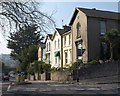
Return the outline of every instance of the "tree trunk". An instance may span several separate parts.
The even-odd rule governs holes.
[[[36,80],[35,77],[35,72],[34,75],[34,80]]]
[[[112,43],[110,43],[110,59],[113,60],[113,50]]]

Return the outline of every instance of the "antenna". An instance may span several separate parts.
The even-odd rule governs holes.
[[[62,28],[63,26],[63,22],[64,20],[62,18]]]

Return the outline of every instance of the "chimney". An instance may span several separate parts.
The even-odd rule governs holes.
[[[92,10],[96,10],[96,8],[92,8]]]
[[[68,26],[66,24],[62,27],[66,30],[70,30],[71,28],[72,27]]]

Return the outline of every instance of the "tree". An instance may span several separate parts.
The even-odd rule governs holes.
[[[52,29],[55,25],[55,23],[53,19],[52,18],[53,13],[50,15],[43,13],[45,12],[40,11],[40,4],[41,6],[40,2],[34,2],[34,0],[29,0],[22,2],[14,2],[17,0],[12,0],[12,2],[0,2],[0,23],[1,27],[3,30],[8,32],[8,28],[10,31],[10,32],[14,30],[15,30],[15,32],[26,26],[30,26],[32,24],[36,24],[38,27],[40,32],[46,32],[47,30],[48,29],[52,27]]]
[[[110,50],[110,59],[113,60],[113,48],[114,48],[118,45],[120,38],[119,39],[119,34],[118,30],[113,28],[113,29],[110,30],[106,32],[103,38],[102,37],[102,41],[103,41],[109,44]]]
[[[22,52],[23,50],[25,50],[23,51],[28,50],[24,48],[27,48],[31,45],[38,45],[40,43],[41,37],[40,39],[40,34],[37,30],[37,26],[35,25],[30,25],[32,26],[27,26],[24,28],[20,29],[20,31],[18,32],[12,33],[11,32],[8,40],[8,43],[7,47],[13,50],[11,52],[11,56],[13,56],[13,57],[21,62],[21,59],[18,58],[19,56]]]
[[[30,46],[24,49],[18,56],[18,57],[21,62],[20,66],[21,70],[20,71],[28,72],[27,71],[27,69],[29,65],[33,62],[38,59],[38,55],[37,54],[38,50],[38,46],[36,45],[30,45]]]

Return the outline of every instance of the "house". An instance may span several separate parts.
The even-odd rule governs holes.
[[[62,59],[63,59],[62,54],[62,35],[64,32],[64,30],[59,28],[56,28],[55,32],[54,32],[53,36],[52,40],[53,38],[53,45],[52,49],[53,47],[52,51],[53,49],[53,55],[52,59],[53,63],[53,67],[57,67],[55,68],[60,67],[62,67],[63,64]]]
[[[63,25],[63,27],[65,31],[63,35],[62,34],[62,38],[63,44],[62,42],[63,46],[62,44],[63,49],[62,47],[63,55],[63,67],[65,68],[71,66],[72,62],[72,38],[71,31],[71,27],[65,25],[64,27]]]
[[[45,54],[46,60],[45,60],[47,64],[52,64],[52,34],[48,34],[45,41],[46,46],[46,50]]]
[[[38,53],[38,61],[44,61],[45,59],[45,43],[40,42],[42,43],[39,44]]]
[[[106,31],[111,30],[109,29],[114,28],[118,29],[118,20],[120,20],[118,17],[118,13],[114,12],[104,11],[93,9],[80,8],[76,8],[70,21],[69,25],[71,26],[72,40],[72,61],[74,62],[80,59],[84,62],[87,62],[91,60],[98,60],[102,58],[102,57],[107,58],[105,55],[106,52],[107,54],[108,48],[105,43],[101,43],[100,38],[100,37],[104,35]],[[118,49],[118,53],[120,54],[120,52]],[[103,53],[105,54],[102,54]]]

